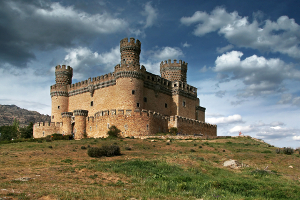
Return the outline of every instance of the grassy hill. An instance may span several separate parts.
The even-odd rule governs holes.
[[[112,199],[227,199],[242,199],[246,200],[255,199],[299,199],[300,193],[300,158],[298,152],[290,155],[276,153],[276,148],[262,142],[246,137],[231,138],[210,140],[174,140],[170,142],[164,140],[154,139],[85,139],[78,141],[56,141],[39,143],[35,142],[25,142],[13,144],[0,144],[0,199]],[[98,147],[111,144],[117,144],[121,149],[122,156],[110,157],[92,158],[87,155],[87,150],[83,147]],[[234,169],[222,166],[225,161],[230,159],[238,160],[244,167]]]

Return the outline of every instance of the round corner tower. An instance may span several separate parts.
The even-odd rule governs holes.
[[[144,76],[143,69],[140,68],[140,64],[141,42],[133,38],[127,39],[129,38],[125,38],[120,41],[121,64],[116,66],[114,74],[115,74],[118,93],[120,98],[118,101],[118,109],[128,109],[133,111],[138,108],[143,108],[143,94]]]
[[[66,112],[68,112],[68,87],[72,82],[73,70],[70,66],[62,65],[63,66],[57,65],[55,68],[55,78],[56,84],[52,86],[51,85],[50,92],[52,102],[51,115],[51,122],[62,122],[62,117],[61,113]]]
[[[172,64],[171,59],[170,59],[167,61],[161,62],[160,67],[160,69],[161,77],[171,81],[181,81],[185,83],[187,82],[187,66],[188,64],[181,60],[180,59],[178,64],[176,59]]]

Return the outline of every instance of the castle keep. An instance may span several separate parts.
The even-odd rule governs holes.
[[[217,136],[217,126],[205,123],[205,108],[200,106],[196,88],[187,84],[187,65],[184,61],[170,60],[161,62],[160,67],[161,76],[147,72],[145,67],[140,65],[139,61],[141,49],[141,42],[132,38],[129,40],[125,37],[120,43],[121,62],[114,67],[114,72],[72,84],[73,69],[69,66],[61,65],[55,66],[55,79],[56,83],[50,87],[50,92],[52,103],[51,118],[51,122],[35,123],[33,133],[34,138],[45,137],[52,134],[57,133],[68,135],[74,134],[75,139],[80,139],[84,137],[106,137],[109,127],[113,125],[120,129],[122,136],[144,136],[153,135],[157,133],[167,132],[172,127],[176,127],[179,133],[185,135],[192,135]]]

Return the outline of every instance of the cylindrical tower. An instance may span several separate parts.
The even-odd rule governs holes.
[[[136,43],[134,38],[130,38],[130,40],[128,43],[128,38],[125,38],[120,41],[120,42],[121,64],[135,64],[139,65],[139,58],[141,50],[141,42],[138,40],[136,40]]]
[[[74,139],[81,139],[85,137],[86,133],[86,118],[88,115],[88,111],[86,110],[74,110],[75,121],[74,132]]]
[[[72,128],[71,119],[73,115],[73,113],[71,112],[63,112],[62,114],[61,112],[63,125],[62,130],[62,134],[69,135],[73,134],[72,133]]]
[[[118,106],[119,109],[126,109],[134,111],[136,109],[143,109],[143,95],[144,75],[145,67],[140,68],[139,60],[139,56],[141,51],[141,42],[132,38],[128,41],[128,38],[125,38],[120,41],[121,65],[116,65],[114,74],[116,79],[117,91],[119,97],[117,101],[119,105]]]
[[[167,63],[167,61],[161,62],[160,67],[160,69],[161,77],[171,81],[181,81],[185,83],[187,82],[187,66],[188,64],[181,60],[180,59],[178,64],[176,59],[173,64],[171,61],[171,59],[169,59]]]
[[[64,65],[61,66],[59,65],[55,67],[55,76],[56,84],[52,86],[51,85],[50,92],[52,103],[51,118],[51,122],[62,122],[62,117],[61,113],[64,112],[68,112],[68,86],[72,83],[73,69],[69,66],[67,67]]]

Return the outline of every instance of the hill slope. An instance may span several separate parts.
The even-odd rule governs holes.
[[[24,109],[21,108],[15,105],[0,105],[0,126],[8,125],[12,125],[12,124],[14,120],[15,119],[19,120],[21,128],[23,126],[29,125],[28,124],[31,122],[35,123],[36,122],[41,122],[50,121],[51,119],[49,115],[45,115],[41,114],[36,111],[31,111]]]

